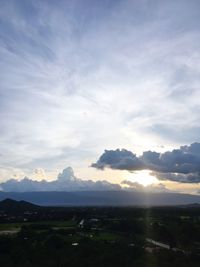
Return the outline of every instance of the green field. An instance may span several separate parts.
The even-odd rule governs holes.
[[[42,225],[51,227],[64,228],[75,227],[77,223],[71,220],[67,220],[69,221],[46,221],[28,222],[10,223],[0,223],[0,231],[8,230],[19,229],[23,226],[36,225]]]

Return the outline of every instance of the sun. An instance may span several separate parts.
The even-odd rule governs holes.
[[[127,179],[133,181],[131,182],[136,182],[144,186],[147,186],[151,184],[156,184],[158,181],[156,177],[152,175],[151,176],[151,171],[147,170],[142,170],[140,171],[136,171],[133,173],[128,173],[127,175]]]

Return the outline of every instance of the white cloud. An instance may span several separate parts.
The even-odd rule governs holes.
[[[119,190],[122,188],[117,184],[110,183],[104,180],[95,182],[91,180],[84,180],[80,179],[75,176],[72,168],[68,167],[63,170],[57,177],[58,178],[53,181],[49,181],[44,179],[40,181],[36,180],[33,180],[27,177],[25,177],[21,180],[15,179],[14,178],[0,184],[0,187],[2,191],[11,192],[21,192],[44,191],[88,191],[111,190]],[[41,173],[41,169],[36,171],[40,173]],[[43,174],[43,169],[42,172]]]
[[[172,192],[172,190],[169,190],[165,185],[161,183],[157,184],[152,184],[145,186],[137,182],[133,182],[129,180],[125,180],[121,182],[121,186],[122,185],[124,189],[129,190],[147,192]],[[174,190],[173,192],[175,192]]]

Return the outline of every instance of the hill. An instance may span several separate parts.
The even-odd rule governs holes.
[[[36,205],[23,200],[17,201],[9,198],[3,199],[5,200],[0,201],[0,211],[4,211],[8,212],[13,211],[22,211],[31,210],[35,210],[39,208],[40,207]]]

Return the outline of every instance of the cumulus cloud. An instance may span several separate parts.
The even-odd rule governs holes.
[[[157,184],[153,184],[146,186],[142,186],[144,185],[137,183],[139,182],[133,182],[129,180],[125,180],[121,182],[121,184],[127,186],[127,189],[135,191],[139,191],[152,192],[168,192],[172,190],[167,189],[166,186],[161,183]]]
[[[141,156],[137,156],[130,151],[117,149],[118,150],[107,150],[102,154],[97,162],[92,164],[92,167],[99,169],[109,168],[113,169],[126,170],[132,171],[146,169],[152,170],[157,178],[163,180],[170,180],[185,183],[200,183],[200,143],[196,142],[188,146],[186,145],[174,150],[161,153],[156,152],[152,151],[145,151]]]
[[[145,167],[142,161],[134,154],[132,152],[125,149],[119,150],[121,149],[116,149],[118,150],[106,150],[96,163],[93,163],[92,166],[93,167],[100,169],[104,169],[106,167],[111,167],[112,169],[131,170],[140,170],[145,168]]]
[[[107,182],[108,181],[97,181],[95,182],[91,180],[83,180],[75,177],[72,167],[67,167],[69,168],[64,169],[58,176],[56,180],[49,182],[45,180],[40,181],[29,179],[28,177],[24,177],[24,179],[20,180],[15,179],[11,179],[5,182],[0,184],[0,190],[8,192],[12,192],[41,191],[87,191],[92,190],[96,191],[103,190],[119,190],[121,189],[120,185]]]
[[[183,174],[173,173],[163,173],[153,172],[152,174],[158,178],[160,180],[168,180],[177,182],[186,183],[199,183],[200,181],[200,174],[198,173]]]
[[[153,184],[146,186],[144,186],[136,182],[133,182],[129,180],[122,180],[121,185],[117,184],[111,183],[105,180],[91,181],[93,180],[83,180],[76,177],[72,168],[67,166],[61,173],[59,173],[56,179],[52,181],[48,181],[44,179],[40,181],[31,179],[27,177],[22,178],[24,179],[19,180],[15,178],[10,179],[7,181],[0,184],[0,191],[11,192],[22,192],[45,191],[66,191],[70,192],[75,191],[92,191],[121,190],[125,190],[151,192],[163,192],[170,191],[162,184]],[[37,168],[39,169],[33,171],[40,174],[45,172],[43,169]]]
[[[34,169],[34,176],[37,180],[38,178],[41,179],[46,179],[46,175],[44,169],[42,168],[38,168]]]

